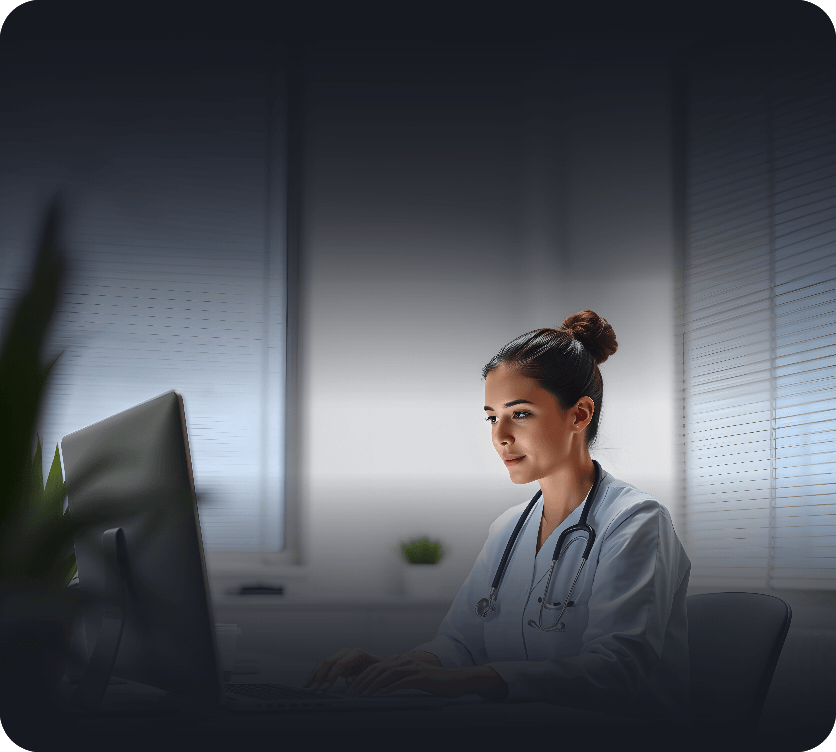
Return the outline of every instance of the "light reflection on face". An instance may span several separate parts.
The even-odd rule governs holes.
[[[485,383],[485,411],[490,424],[493,446],[508,469],[510,478],[514,484],[525,484],[553,474],[566,465],[578,432],[574,430],[575,416],[573,410],[563,410],[556,396],[542,387],[534,380],[503,364],[496,368],[487,375]],[[508,458],[520,458],[508,463]]]

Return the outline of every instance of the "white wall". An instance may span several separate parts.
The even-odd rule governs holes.
[[[509,51],[493,48],[465,56],[451,49],[321,47],[310,53],[305,105],[306,133],[301,298],[301,431],[287,440],[303,442],[302,491],[304,556],[321,591],[383,596],[398,591],[398,541],[423,532],[441,539],[448,549],[446,590],[453,595],[472,565],[492,521],[502,511],[531,497],[538,486],[514,487],[492,449],[483,414],[482,367],[504,343],[527,330],[558,325],[569,314],[588,307],[608,319],[618,335],[619,350],[603,367],[605,398],[596,456],[609,471],[658,497],[679,518],[674,457],[674,256],[669,69],[663,55],[610,54],[589,47],[540,58],[526,72]]]

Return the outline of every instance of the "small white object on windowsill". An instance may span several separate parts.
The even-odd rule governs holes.
[[[437,599],[444,595],[444,580],[445,569],[436,564],[408,563],[403,566],[403,589],[406,596],[411,599]]]

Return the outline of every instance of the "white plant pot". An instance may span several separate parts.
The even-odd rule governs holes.
[[[404,592],[407,597],[418,599],[429,599],[441,597],[444,571],[438,564],[408,564],[404,566],[403,574]]]

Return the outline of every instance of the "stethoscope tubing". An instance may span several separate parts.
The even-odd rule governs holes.
[[[599,463],[593,459],[595,470],[595,480],[582,510],[579,521],[562,532],[555,546],[544,595],[541,601],[540,612],[537,624],[532,619],[528,623],[545,631],[552,631],[560,627],[560,620],[570,601],[571,595],[592,549],[596,535],[594,528],[587,522],[589,513],[595,501],[603,473]],[[586,533],[587,540],[580,567],[564,602],[555,624],[547,628],[542,627],[542,614],[553,571],[567,537],[576,532]],[[512,551],[521,530],[542,493],[539,489],[518,520],[506,547],[490,588],[489,596],[480,600],[476,607],[476,613],[481,619],[486,617],[495,610],[499,584],[504,574]]]
[[[540,488],[529,503],[517,522],[515,527],[510,537],[505,549],[490,589],[497,592],[501,578],[504,573],[510,555],[521,529],[529,516],[532,509],[542,495],[542,491]]]

